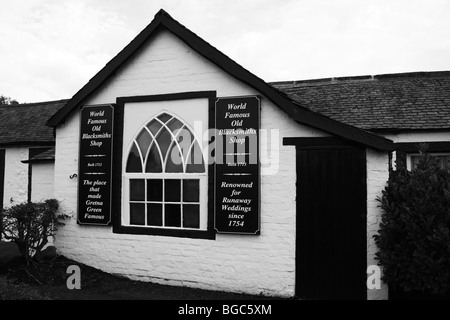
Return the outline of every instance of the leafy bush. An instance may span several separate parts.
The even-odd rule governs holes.
[[[59,220],[65,218],[65,215],[56,215],[59,205],[58,201],[54,199],[50,199],[43,202],[35,202],[23,203],[4,209],[2,214],[3,224],[3,229],[2,233],[5,240],[10,240],[16,243],[22,256],[28,265],[38,252],[39,253],[48,242],[49,238],[53,236],[58,227],[64,224]]]
[[[439,168],[436,158],[423,153],[416,169],[410,172],[402,166],[391,172],[388,183],[379,200],[384,211],[380,225],[379,234],[375,236],[375,241],[379,248],[377,255],[378,263],[384,267],[384,276],[383,280],[395,290],[419,292],[425,294],[440,295],[449,294],[450,288],[450,172]]]

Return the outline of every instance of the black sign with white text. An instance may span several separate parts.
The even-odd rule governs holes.
[[[86,106],[82,108],[81,113],[79,165],[78,222],[82,224],[109,225],[111,221],[111,178],[112,156],[113,116],[113,107],[110,105],[102,106]]]
[[[260,99],[256,96],[247,96],[245,97],[221,98],[216,99],[216,147],[215,184],[215,228],[218,233],[260,234],[259,194],[260,186],[259,141],[260,117]]]

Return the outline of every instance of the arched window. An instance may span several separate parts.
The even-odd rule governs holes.
[[[124,172],[124,191],[125,207],[123,221],[124,225],[166,228],[199,229],[207,229],[206,214],[202,212],[202,198],[207,197],[202,191],[206,185],[206,167],[203,157],[201,145],[191,129],[177,117],[164,112],[152,119],[138,132],[130,146]]]

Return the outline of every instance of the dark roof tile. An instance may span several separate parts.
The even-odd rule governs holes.
[[[333,78],[298,81],[277,82],[271,83],[272,86],[283,92],[299,104],[312,110],[323,114],[335,120],[367,130],[405,130],[450,129],[450,70],[440,72],[423,72],[352,77]]]
[[[48,119],[65,105],[68,100],[59,100],[46,102],[3,106],[0,107],[0,145],[49,144],[54,143],[53,128],[46,126]]]

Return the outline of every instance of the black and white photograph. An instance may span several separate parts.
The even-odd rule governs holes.
[[[240,2],[219,0],[18,0],[1,2],[0,43],[0,300],[153,300],[155,310],[163,307],[168,318],[274,317],[299,309],[308,301],[365,300],[450,300],[450,0],[335,0],[245,0]]]

